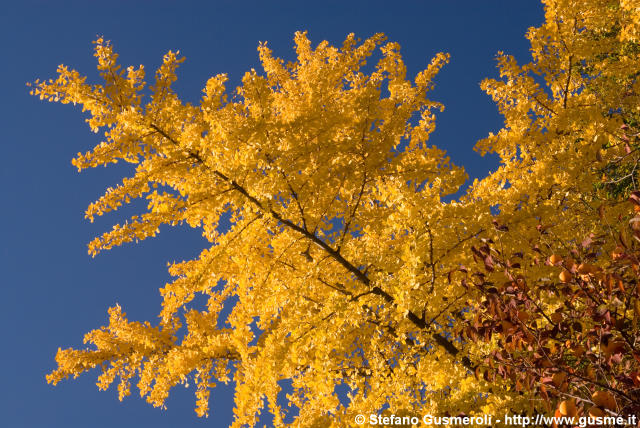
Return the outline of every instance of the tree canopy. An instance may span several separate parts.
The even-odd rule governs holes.
[[[120,398],[130,394],[132,380],[153,406],[162,406],[174,385],[194,383],[199,416],[208,414],[209,395],[217,382],[235,382],[235,426],[255,425],[265,405],[277,426],[292,419],[301,426],[350,426],[356,414],[375,414],[386,410],[399,414],[466,414],[557,411],[572,416],[592,408],[617,414],[639,409],[639,347],[636,232],[624,223],[635,215],[624,199],[636,196],[639,138],[640,10],[631,0],[545,0],[545,23],[528,31],[533,61],[522,66],[505,53],[497,55],[501,79],[486,79],[481,86],[494,99],[505,119],[502,130],[477,143],[477,151],[498,153],[500,168],[463,190],[465,170],[451,163],[444,151],[428,143],[440,104],[427,98],[435,76],[449,59],[447,54],[437,54],[426,69],[408,78],[398,45],[378,34],[361,42],[350,34],[339,48],[324,41],[314,47],[305,32],[295,34],[296,60],[287,64],[262,43],[258,49],[263,71],[247,71],[238,89],[226,90],[227,75],[212,76],[198,105],[181,101],[171,87],[182,59],[177,52],[167,52],[151,86],[146,86],[144,67],[121,68],[111,44],[100,37],[94,44],[102,83],[90,84],[76,71],[60,65],[57,79],[34,82],[32,93],[45,100],[82,105],[92,132],[104,131],[105,141],[72,161],[78,170],[123,161],[133,164],[132,174],[86,209],[90,221],[136,199],[148,199],[147,209],[90,242],[89,254],[156,235],[163,224],[200,228],[209,245],[198,258],[169,266],[175,280],[160,289],[163,299],[158,323],[129,321],[120,306],[109,309],[109,324],[84,336],[94,348],[58,350],[58,368],[46,377],[52,383],[100,367],[98,386],[104,390],[118,379]],[[292,382],[290,394],[281,394],[284,380]]]

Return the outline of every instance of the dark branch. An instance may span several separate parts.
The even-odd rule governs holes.
[[[330,256],[347,270],[353,274],[357,280],[366,286],[371,288],[371,282],[367,275],[347,260],[336,250],[305,228],[298,225],[289,220],[284,218],[276,211],[270,207],[266,207],[243,187],[238,183],[223,173],[208,166],[200,155],[190,150],[186,150],[188,156],[195,160],[203,167],[219,178],[231,185],[235,190],[247,198],[247,200],[261,211],[269,214],[275,219],[289,228],[299,233],[320,247]],[[432,337],[436,343],[452,356],[456,357],[460,351],[451,341],[438,333],[432,333]],[[418,316],[412,311],[408,311],[406,316],[408,320],[421,329],[429,330],[430,326],[422,318]],[[371,290],[372,294],[381,296],[384,300],[395,308],[397,306],[393,297],[378,286],[374,286]],[[177,147],[182,147],[179,143],[164,131],[152,123],[150,127],[155,130],[171,142]],[[461,361],[466,368],[473,370],[474,366],[466,355]]]

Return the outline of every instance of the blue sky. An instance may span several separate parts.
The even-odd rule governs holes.
[[[400,44],[410,76],[425,67],[436,52],[450,52],[452,61],[438,75],[432,99],[445,103],[446,110],[439,115],[431,143],[447,150],[455,164],[464,165],[471,177],[481,177],[496,165],[495,157],[482,158],[471,150],[477,140],[500,128],[502,120],[490,99],[478,87],[482,78],[497,76],[494,58],[499,49],[515,55],[521,62],[529,59],[526,29],[541,24],[544,15],[538,0],[325,1],[316,3],[297,1],[246,2],[216,1],[24,1],[5,4],[0,12],[0,46],[4,65],[0,70],[3,100],[0,106],[2,155],[1,159],[0,262],[3,295],[0,301],[3,340],[0,424],[7,427],[152,427],[228,426],[232,419],[232,387],[214,388],[209,419],[200,419],[195,415],[193,389],[175,388],[164,410],[154,408],[138,397],[134,387],[132,396],[119,403],[115,388],[100,393],[95,385],[97,372],[51,387],[43,377],[55,367],[54,356],[58,347],[79,347],[84,333],[105,324],[108,308],[118,302],[132,320],[155,320],[161,304],[158,289],[169,279],[165,263],[195,257],[205,243],[196,229],[164,229],[158,238],[115,249],[90,259],[85,244],[123,217],[113,214],[91,224],[83,219],[85,207],[128,172],[126,164],[79,173],[69,162],[76,152],[88,150],[99,141],[84,122],[80,109],[42,102],[28,94],[25,82],[53,77],[57,65],[64,63],[95,79],[96,74],[91,42],[99,34],[112,41],[124,65],[144,64],[150,76],[166,51],[179,49],[187,59],[180,70],[176,90],[184,99],[197,101],[208,77],[226,71],[235,85],[246,70],[258,66],[256,46],[266,40],[276,55],[291,59],[294,31],[307,30],[314,43],[326,40],[339,45],[350,31],[363,39],[379,31]]]

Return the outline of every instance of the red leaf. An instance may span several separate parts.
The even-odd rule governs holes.
[[[640,206],[640,191],[632,191],[629,197],[629,201],[635,204]]]
[[[491,255],[487,255],[484,259],[485,269],[491,272],[494,270],[494,263],[492,258]]]

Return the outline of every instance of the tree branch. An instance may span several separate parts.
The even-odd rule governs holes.
[[[253,205],[263,212],[268,214],[281,223],[291,229],[299,233],[320,247],[330,256],[347,270],[353,274],[357,280],[366,286],[371,288],[371,280],[359,269],[343,257],[340,253],[314,234],[302,227],[283,217],[271,207],[266,207],[237,182],[221,172],[208,166],[199,154],[186,149],[187,154],[205,168],[217,177],[230,184],[234,189],[245,197]],[[432,333],[432,337],[436,343],[452,356],[456,357],[460,351],[450,340],[438,333]],[[430,326],[420,317],[411,311],[407,311],[406,318],[416,326],[421,329],[428,330]],[[378,295],[395,308],[397,305],[394,298],[378,286],[374,286],[371,290],[372,294]],[[182,147],[175,139],[154,124],[148,125],[178,147]],[[474,369],[473,365],[468,357],[464,356],[461,361],[464,366],[470,370]]]

